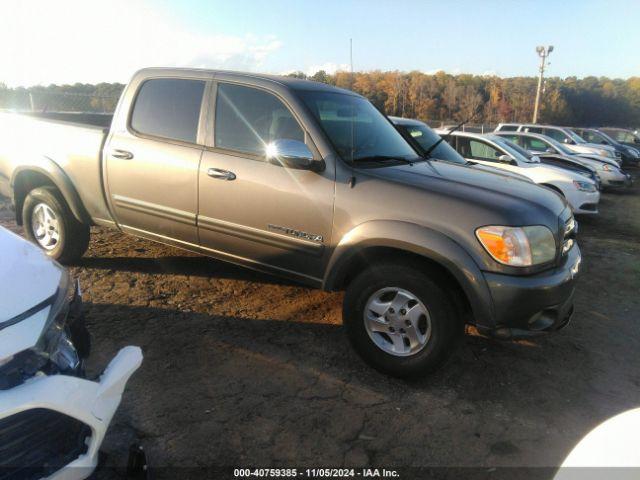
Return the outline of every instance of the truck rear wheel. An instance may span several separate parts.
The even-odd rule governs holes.
[[[90,233],[89,226],[78,221],[70,210],[66,202],[58,190],[53,187],[46,186],[37,188],[29,192],[24,202],[22,213],[24,227],[27,238],[42,248],[47,255],[63,263],[73,262],[81,258],[88,247]]]
[[[462,333],[461,322],[450,296],[426,274],[412,266],[394,263],[386,263],[372,266],[358,275],[349,285],[344,298],[343,319],[350,341],[363,359],[380,371],[399,377],[416,376],[434,370],[447,358],[454,349],[458,335]]]

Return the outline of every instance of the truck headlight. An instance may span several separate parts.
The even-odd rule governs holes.
[[[523,267],[542,264],[552,261],[556,255],[556,244],[551,230],[544,226],[509,227],[505,226],[485,226],[477,229],[475,233],[479,241],[494,260],[505,265]]]
[[[615,158],[615,153],[614,153],[611,151],[603,149],[599,149],[598,152],[599,155],[612,158]]]
[[[596,190],[595,184],[591,183],[592,182],[580,181],[575,181],[574,179],[573,183],[576,188],[580,191],[587,192],[595,192]]]
[[[601,167],[602,170],[605,171],[612,171],[612,167],[611,166],[607,164],[603,164]]]

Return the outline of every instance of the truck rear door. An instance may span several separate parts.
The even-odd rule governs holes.
[[[203,148],[197,143],[202,104],[207,83],[205,79],[169,78],[151,78],[141,81],[136,87],[136,93],[126,122],[112,132],[104,152],[106,181],[106,189],[116,222],[125,231],[155,237],[163,237],[197,245],[196,215],[197,211],[197,175]]]

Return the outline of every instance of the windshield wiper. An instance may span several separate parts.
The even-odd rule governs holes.
[[[433,144],[428,148],[425,151],[423,155],[427,159],[433,151],[452,133],[457,130],[469,121],[470,121],[472,117],[470,117],[457,125],[449,129],[446,134],[445,134]]]
[[[356,158],[355,157],[354,162],[374,162],[395,161],[399,161],[409,165],[413,165],[416,161],[420,161],[420,158],[412,160],[409,160],[401,157],[382,155],[370,155],[372,156],[367,156]]]

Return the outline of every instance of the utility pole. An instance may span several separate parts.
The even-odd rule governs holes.
[[[541,46],[536,46],[536,51],[539,56],[541,60],[539,70],[539,75],[536,95],[534,108],[533,119],[532,123],[537,123],[538,113],[543,79],[545,67],[547,64],[547,59],[549,55],[550,55],[554,48],[551,44],[547,47]]]
[[[353,88],[353,45],[352,38],[350,38],[350,70],[351,84],[351,88]]]

